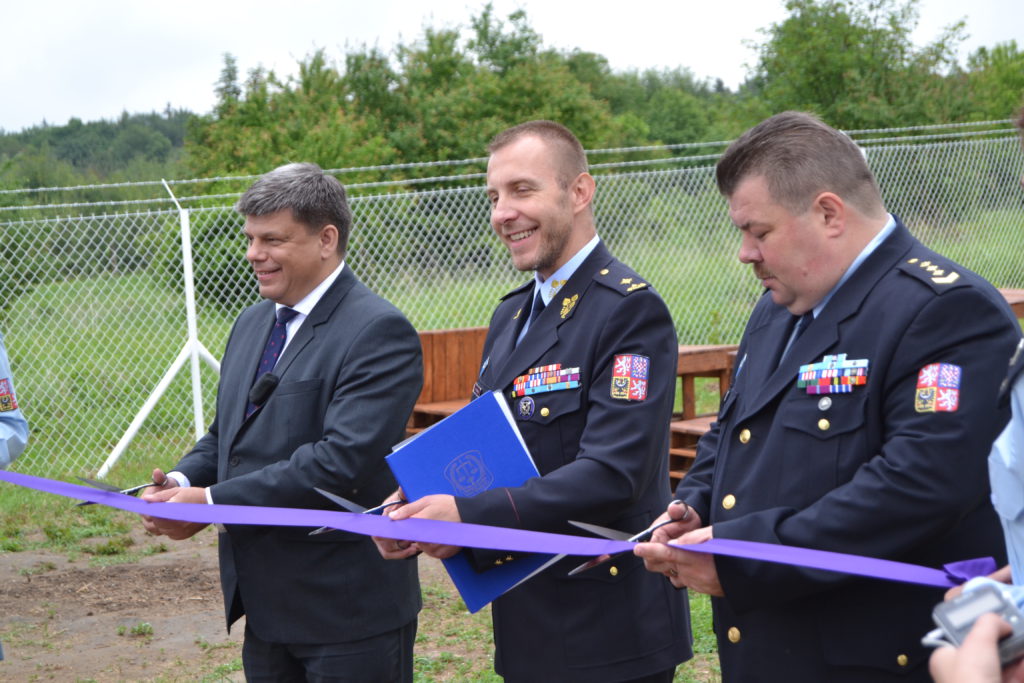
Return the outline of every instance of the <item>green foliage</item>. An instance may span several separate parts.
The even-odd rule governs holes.
[[[972,104],[971,117],[977,120],[1003,119],[1015,114],[1024,104],[1024,52],[1020,51],[1015,41],[998,44],[991,48],[981,47],[967,59],[969,72],[966,79],[970,92]]]
[[[85,123],[74,117],[65,126],[56,126],[45,123],[17,133],[0,133],[0,188],[53,187],[178,176],[183,169],[180,163],[187,123],[194,116],[188,111],[168,108],[162,113],[136,114],[123,113],[117,121],[103,120]],[[10,205],[16,200],[10,195],[0,197],[0,205]],[[23,204],[35,203],[30,195],[20,195]]]
[[[835,127],[849,129],[905,126],[960,119],[967,111],[966,94],[957,86],[955,48],[963,38],[963,22],[948,27],[935,41],[921,49],[914,49],[909,36],[917,21],[917,0],[787,0],[786,7],[791,16],[767,30],[768,40],[760,48],[760,58],[751,84],[773,112],[792,109],[813,111]]]

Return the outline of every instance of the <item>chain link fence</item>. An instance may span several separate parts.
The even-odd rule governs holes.
[[[159,182],[126,185],[0,191],[0,321],[14,370],[19,402],[31,423],[31,444],[14,469],[47,476],[90,475],[99,469],[188,342],[180,213]],[[589,152],[598,187],[595,209],[599,233],[613,252],[651,282],[665,298],[674,317],[681,343],[735,343],[760,289],[758,283],[736,259],[738,237],[714,184],[714,163],[726,143]],[[529,277],[516,271],[489,226],[489,205],[483,190],[483,159],[395,167],[395,177],[417,175],[416,179],[366,183],[347,181],[345,173],[365,173],[366,168],[337,171],[349,187],[355,220],[348,263],[365,283],[401,308],[419,330],[485,325],[500,296]],[[1024,195],[1018,182],[1024,169],[1024,154],[1010,122],[992,122],[973,128],[854,132],[878,178],[888,207],[926,244],[984,275],[999,287],[1024,288],[1024,262],[1020,248],[1024,225]],[[170,182],[190,216],[198,340],[219,358],[236,314],[259,298],[244,255],[243,220],[230,207],[253,177]],[[195,441],[192,383],[187,367],[175,374],[120,460],[162,467],[170,466]],[[199,371],[206,423],[211,419],[218,375],[204,364]],[[425,177],[432,166],[440,174],[459,169],[456,175]]]

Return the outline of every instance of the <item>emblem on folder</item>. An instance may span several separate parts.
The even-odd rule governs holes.
[[[474,496],[488,489],[493,482],[494,476],[486,466],[478,450],[470,450],[459,455],[449,462],[444,471],[444,477],[451,484],[457,495],[466,496]]]
[[[962,378],[962,368],[957,365],[945,363],[934,363],[924,367],[919,371],[915,395],[915,410],[920,413],[935,412],[954,412],[958,409],[959,401],[959,390]]]

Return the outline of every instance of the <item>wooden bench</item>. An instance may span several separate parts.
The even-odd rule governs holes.
[[[1024,318],[1024,289],[1013,289],[1005,288],[999,290],[1011,308],[1018,319]]]
[[[677,376],[681,384],[681,408],[670,424],[669,473],[673,491],[695,459],[697,441],[710,427],[715,418],[716,412],[699,413],[696,378],[711,378],[717,380],[719,400],[724,396],[728,388],[738,345],[680,345],[677,368]]]
[[[418,332],[423,352],[424,378],[423,388],[407,425],[407,434],[414,434],[458,410],[468,403],[480,365],[487,328],[483,327],[458,329],[429,330]]]

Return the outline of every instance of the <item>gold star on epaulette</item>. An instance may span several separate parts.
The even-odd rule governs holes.
[[[623,278],[620,282],[620,284],[627,285],[625,284],[629,284],[633,281],[631,277],[629,278]]]
[[[921,261],[917,258],[908,259],[908,264],[916,264],[921,268],[932,274],[931,281],[937,284],[951,284],[960,278],[959,274],[955,271],[951,271],[947,274],[943,269],[929,261]]]

